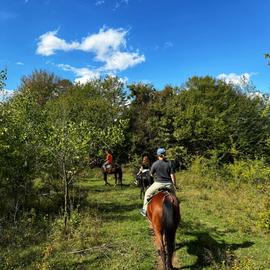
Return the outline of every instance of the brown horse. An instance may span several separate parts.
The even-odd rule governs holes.
[[[101,169],[103,174],[103,180],[104,178],[105,185],[110,185],[107,180],[107,175],[110,174],[114,174],[115,178],[115,187],[118,183],[122,189],[122,169],[120,165],[115,163],[105,168],[102,165]]]
[[[175,245],[175,239],[176,231],[180,221],[180,212],[179,201],[176,196],[166,191],[162,191],[153,196],[147,207],[147,216],[151,224],[150,224],[154,232],[155,237],[155,241],[158,249],[159,254],[161,257],[163,264],[165,270],[170,270],[174,269],[172,265],[172,261]]]

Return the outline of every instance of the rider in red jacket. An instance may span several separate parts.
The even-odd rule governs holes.
[[[106,150],[106,160],[104,164],[103,165],[104,170],[106,170],[106,166],[108,165],[111,165],[113,162],[113,158],[112,154],[110,150]]]

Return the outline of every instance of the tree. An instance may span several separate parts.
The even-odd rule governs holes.
[[[21,80],[21,85],[18,90],[23,93],[26,92],[30,92],[36,103],[42,106],[49,100],[57,98],[69,88],[73,85],[70,81],[61,79],[57,76],[52,73],[46,71],[40,70],[36,70],[29,76],[24,76]]]
[[[78,84],[71,87],[64,93],[56,99],[52,99],[47,102],[43,108],[46,113],[46,123],[44,127],[43,138],[44,143],[42,149],[43,170],[44,175],[48,175],[55,181],[61,180],[63,187],[62,191],[64,200],[64,213],[65,225],[74,203],[70,200],[70,194],[77,176],[89,163],[89,150],[91,154],[90,157],[101,155],[104,146],[110,146],[110,148],[119,148],[125,139],[125,131],[126,122],[123,116],[123,106],[124,99],[120,96],[121,90],[118,86],[108,89],[109,87],[117,85],[115,79],[105,78],[107,79],[93,81],[83,85]]]
[[[13,217],[14,223],[20,210],[31,208],[31,202],[34,201],[32,190],[32,183],[36,170],[36,165],[38,161],[38,156],[40,141],[38,138],[39,127],[41,120],[40,113],[31,97],[27,95],[17,94],[6,102],[0,105],[0,112],[1,116],[0,127],[0,160],[1,164],[0,169],[1,193],[1,199],[3,199],[3,206],[1,210],[9,216]]]
[[[156,95],[156,91],[153,86],[148,84],[139,83],[137,84],[132,84],[128,86],[131,93],[129,97],[131,101],[130,108],[130,129],[132,136],[132,153],[140,155],[146,151],[150,153],[154,151],[159,144],[159,140],[158,131],[157,127],[159,119],[158,111],[154,110],[153,104]]]
[[[236,148],[238,152],[239,156],[246,156],[253,157],[264,152],[266,138],[267,136],[266,127],[269,126],[269,118],[262,115],[263,107],[259,100],[255,98],[251,98],[232,85],[223,82],[210,77],[194,77],[189,80],[184,88],[171,101],[171,110],[169,110],[169,115],[174,115],[173,120],[174,130],[172,134],[177,143],[187,148],[189,153],[205,155],[209,154],[209,150],[215,149],[223,155],[231,151],[231,149]]]

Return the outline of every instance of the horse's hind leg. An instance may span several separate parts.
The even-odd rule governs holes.
[[[141,188],[140,199],[142,199],[144,197],[146,188],[145,189],[144,179],[141,179]]]
[[[120,168],[118,173],[118,177],[119,183],[122,189],[122,179],[123,175],[121,167]]]
[[[118,182],[117,172],[116,174],[115,172],[115,185],[113,186],[117,186]]]
[[[144,199],[143,198],[145,194],[145,189],[143,181],[143,180],[142,178],[141,188],[140,195],[140,199]]]
[[[155,238],[155,242],[158,249],[158,254],[160,255],[164,268],[165,270],[166,268],[166,256],[165,251],[166,253],[164,246],[163,237],[161,233],[154,228]]]
[[[105,173],[103,173],[103,176],[105,185],[109,185],[108,181],[107,180],[107,174]]]

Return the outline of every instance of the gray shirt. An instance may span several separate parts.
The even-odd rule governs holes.
[[[156,176],[156,182],[163,183],[173,182],[170,175],[176,173],[171,165],[170,161],[166,160],[158,160],[154,162],[151,168],[151,174]]]

